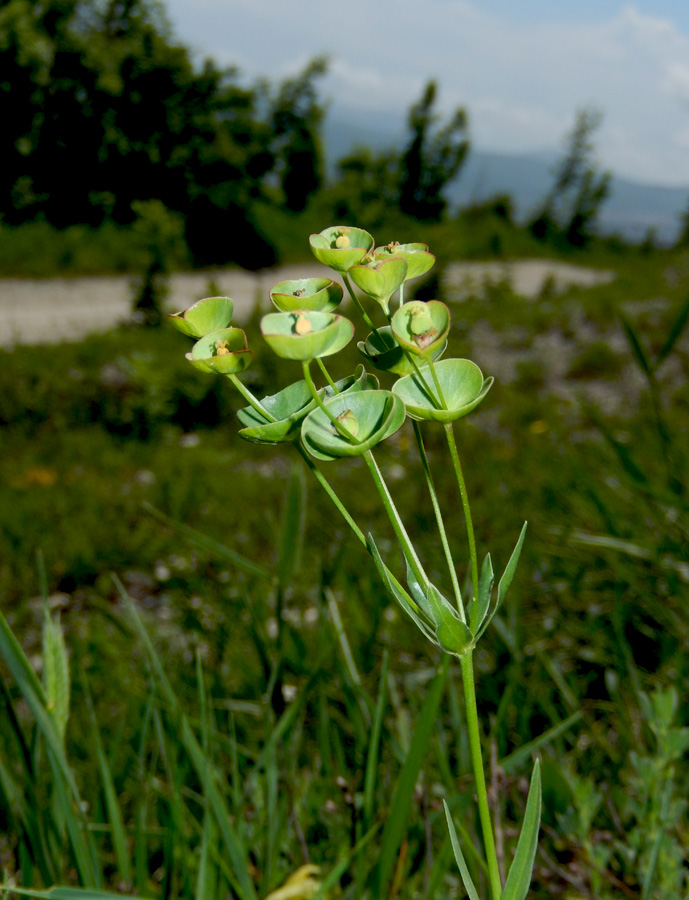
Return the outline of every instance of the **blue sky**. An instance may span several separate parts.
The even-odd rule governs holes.
[[[639,0],[630,3],[599,0],[523,0],[338,0],[167,0],[165,5],[178,38],[201,54],[213,56],[221,65],[236,65],[248,80],[265,76],[274,82],[298,71],[313,55],[329,54],[330,71],[321,88],[332,112],[352,120],[362,111],[368,115],[386,112],[404,122],[405,113],[430,77],[439,81],[439,106],[448,112],[461,104],[468,110],[473,146],[486,150],[523,153],[559,150],[579,107],[597,107],[604,117],[596,138],[599,161],[617,175],[649,183],[689,187],[689,0]]]

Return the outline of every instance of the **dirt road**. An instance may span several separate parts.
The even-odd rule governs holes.
[[[22,279],[0,279],[0,347],[7,349],[17,345],[48,343],[79,339],[89,334],[101,332],[127,320],[131,314],[134,279],[128,276],[60,278],[42,280]],[[328,271],[323,266],[314,263],[270,269],[255,274],[234,269],[175,275],[170,279],[166,307],[170,312],[184,309],[196,300],[213,293],[230,296],[235,302],[235,321],[240,324],[246,320],[257,303],[267,311],[271,308],[267,295],[271,286],[282,280],[326,275]],[[509,280],[516,292],[527,298],[538,296],[547,280],[555,292],[573,284],[586,286],[610,280],[614,274],[543,260],[522,260],[509,262],[471,262],[450,264],[445,270],[444,279],[458,299],[467,292],[477,292],[485,282]]]

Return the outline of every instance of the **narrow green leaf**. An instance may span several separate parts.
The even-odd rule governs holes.
[[[449,669],[450,655],[444,655],[437,672],[429,686],[415,726],[410,746],[403,766],[396,783],[381,840],[381,847],[378,866],[376,871],[377,889],[376,895],[382,898],[394,866],[404,834],[413,794],[435,725],[438,711]]]
[[[498,585],[496,604],[493,609],[487,617],[476,638],[476,641],[483,634],[493,618],[500,608],[512,582],[519,560],[526,533],[528,523],[526,521],[523,526],[518,540]]]
[[[98,725],[90,696],[87,692],[87,704],[89,708],[98,758],[101,779],[108,821],[110,825],[112,841],[119,873],[122,880],[129,886],[132,882],[132,871],[130,858],[128,850],[124,821],[115,788],[110,766],[101,741]]]
[[[447,803],[443,800],[452,846],[457,864],[460,870],[461,875],[464,887],[470,899],[471,900],[480,900],[479,896],[470,874],[457,837],[455,828]]]
[[[420,614],[422,610],[394,577],[383,561],[381,557],[372,535],[369,533],[367,540],[369,552],[384,583],[388,588],[390,594],[404,611],[414,622],[428,640],[437,645],[437,640],[433,631]]]
[[[525,761],[533,757],[534,753],[542,747],[566,732],[584,717],[583,710],[578,710],[567,718],[552,727],[535,739],[523,745],[500,761],[500,768],[507,772],[512,772],[521,767]]]
[[[470,612],[470,627],[473,634],[477,632],[487,615],[490,604],[492,590],[494,582],[494,575],[491,557],[489,552],[484,559],[479,582],[478,595],[478,601],[472,604]]]
[[[214,767],[210,766],[192,730],[187,718],[182,712],[179,702],[169,681],[160,660],[132,601],[117,578],[113,578],[122,599],[129,610],[137,633],[146,649],[152,668],[162,689],[171,711],[178,723],[181,741],[204,787],[204,792],[208,798],[225,845],[237,882],[236,888],[242,900],[256,900],[255,890],[248,870],[246,854],[234,827],[224,798],[217,786],[219,775]]]
[[[668,337],[655,359],[654,368],[657,369],[671,352],[675,344],[681,335],[689,319],[689,298],[687,298],[669,332]]]
[[[92,841],[88,836],[87,824],[78,790],[53,718],[47,707],[47,700],[42,685],[4,617],[0,612],[0,655],[5,661],[36,721],[39,730],[45,741],[54,776],[56,787],[60,785],[67,788],[71,799],[63,792],[62,805],[69,818],[68,822],[70,838],[81,878],[88,887],[97,887],[100,882],[100,872],[94,862],[95,852]],[[77,826],[74,809],[79,819]]]
[[[279,548],[278,577],[280,586],[283,591],[287,588],[299,564],[304,532],[306,501],[306,483],[305,474],[302,466],[294,466],[286,494],[282,517],[282,523]]]
[[[205,811],[198,873],[196,883],[195,900],[212,900],[215,896],[216,872],[213,860],[212,848],[215,843],[216,837],[215,824],[210,811]]]
[[[378,831],[380,826],[377,824],[370,829],[355,845],[350,851],[339,860],[327,876],[323,880],[311,900],[323,900],[334,887],[339,884],[341,877],[347,870],[353,861],[369,842]]]
[[[620,318],[633,354],[636,359],[639,366],[648,378],[652,378],[652,370],[645,352],[631,324],[623,314]]]
[[[369,826],[373,817],[374,796],[377,776],[379,747],[381,733],[385,707],[387,678],[389,666],[389,653],[385,647],[379,689],[375,713],[367,755],[364,788],[364,799],[363,806],[365,826]]]
[[[15,886],[9,887],[5,886],[2,890],[6,893],[35,898],[42,900],[112,900],[116,898],[122,900],[123,895],[113,892],[85,888],[69,887],[54,887],[47,890],[36,890]]]
[[[274,582],[274,575],[266,569],[254,563],[212,538],[196,530],[173,519],[146,502],[141,505],[149,514],[163,523],[179,534],[184,535],[191,543],[200,548],[250,574],[261,578],[270,582]]]
[[[541,810],[541,790],[540,763],[537,759],[533,771],[525,812],[524,820],[515,855],[510,869],[502,896],[502,900],[525,900],[531,881],[539,834]]]

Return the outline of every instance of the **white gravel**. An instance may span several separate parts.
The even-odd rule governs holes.
[[[16,345],[49,343],[77,339],[112,328],[130,318],[136,280],[128,276],[43,279],[0,279],[0,347],[8,349]],[[169,311],[182,310],[212,291],[232,297],[235,302],[235,320],[240,324],[247,319],[257,303],[269,311],[268,290],[275,284],[283,280],[326,275],[328,271],[323,266],[314,263],[269,269],[254,274],[234,268],[171,276],[166,307]],[[457,299],[464,293],[480,291],[487,282],[510,281],[516,293],[528,298],[537,297],[547,283],[553,291],[565,290],[570,285],[589,286],[613,279],[614,274],[545,260],[523,260],[508,262],[467,262],[450,264],[443,275],[448,285],[459,292]]]

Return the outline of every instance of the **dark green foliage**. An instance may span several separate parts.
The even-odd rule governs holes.
[[[194,260],[200,264],[237,261],[252,269],[274,263],[272,245],[255,229],[250,208],[265,189],[267,177],[278,167],[288,209],[300,209],[319,184],[320,154],[318,135],[320,113],[312,81],[325,70],[323,61],[315,61],[299,76],[282,85],[266,110],[265,89],[242,87],[235,69],[221,70],[209,61],[197,72],[186,47],[174,43],[160,7],[149,0],[50,2],[42,5],[32,0],[9,0],[0,11],[0,66],[7,151],[0,179],[0,213],[10,226],[43,218],[59,229],[76,224],[97,226],[108,220],[124,225],[133,221],[132,203],[153,200],[185,216],[186,238]]]
[[[557,240],[574,247],[582,247],[590,241],[592,227],[603,203],[609,194],[611,176],[610,172],[600,172],[594,160],[591,137],[600,125],[601,113],[591,109],[582,109],[577,114],[574,127],[566,139],[566,152],[555,169],[553,187],[530,225],[533,235],[540,240]]]
[[[438,116],[433,112],[438,86],[431,80],[426,86],[420,99],[410,110],[408,123],[412,138],[400,158],[400,189],[399,204],[402,212],[421,221],[439,221],[447,204],[442,192],[450,181],[456,177],[464,161],[469,148],[469,142],[466,136],[467,126],[467,117],[464,109],[457,109],[448,123],[432,132]]]

